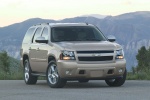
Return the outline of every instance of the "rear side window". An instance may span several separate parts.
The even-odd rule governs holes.
[[[26,35],[24,37],[23,43],[27,43],[31,42],[32,35],[35,29],[36,28],[30,28],[26,33]]]
[[[37,43],[35,41],[37,37],[40,37],[40,35],[42,28],[38,28],[35,33],[33,39],[33,43]]]

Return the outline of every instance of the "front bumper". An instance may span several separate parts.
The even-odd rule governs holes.
[[[126,63],[125,59],[121,60],[118,60],[112,63],[113,62],[109,63],[94,63],[96,64],[92,63],[93,64],[89,63],[78,63],[74,61],[66,61],[58,60],[57,64],[58,70],[58,72],[61,78],[70,79],[78,79],[82,78],[91,79],[99,79],[112,78],[119,77],[123,76],[123,74],[125,71],[126,67]],[[120,71],[121,70],[123,71]]]

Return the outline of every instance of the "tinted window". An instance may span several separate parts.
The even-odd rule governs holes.
[[[43,38],[44,36],[47,41],[48,39],[48,29],[46,28],[44,28],[42,35]]]
[[[36,43],[35,40],[37,37],[40,37],[40,35],[42,28],[38,28],[35,33],[33,39],[33,43]]]
[[[68,41],[106,41],[106,39],[102,33],[96,28],[91,26],[68,26],[64,27],[53,27],[52,29],[52,33],[51,31],[52,35],[51,38],[52,42]]]
[[[27,32],[24,38],[23,43],[27,43],[31,42],[31,38],[33,33],[35,29],[36,28],[30,28]]]

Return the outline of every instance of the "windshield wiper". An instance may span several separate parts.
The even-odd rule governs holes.
[[[70,41],[102,41],[100,39],[92,38],[87,38],[85,39],[80,39],[74,40],[70,39],[66,39],[62,40],[64,39],[55,41],[53,42],[57,42]]]
[[[74,41],[76,40],[68,39],[63,39],[59,40],[53,42],[58,42],[69,41]]]
[[[86,38],[86,40],[93,41],[102,41],[100,39],[92,38]]]
[[[61,41],[57,40],[59,41],[51,41],[54,42],[63,42]]]

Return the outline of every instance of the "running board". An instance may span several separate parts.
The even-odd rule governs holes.
[[[30,73],[34,76],[39,76],[46,77],[46,75],[42,73]]]

